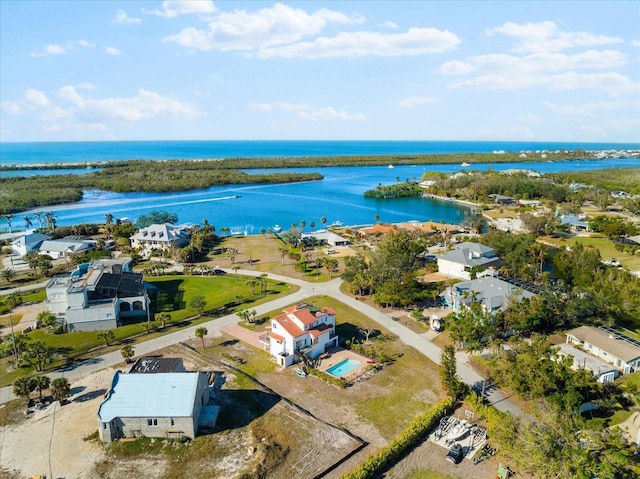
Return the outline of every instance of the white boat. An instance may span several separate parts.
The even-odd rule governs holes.
[[[280,225],[275,225],[272,227],[272,231],[275,233],[279,233],[282,229]]]
[[[331,224],[332,227],[341,227],[342,225],[343,224],[339,221],[336,221]]]
[[[461,165],[462,167],[466,167],[471,166],[469,163],[465,162],[464,161]]]
[[[461,420],[456,423],[450,430],[447,436],[447,440],[450,440],[454,441],[460,439],[466,435],[470,430],[470,426],[466,420]]]
[[[390,164],[388,166],[389,169],[393,169],[394,167],[394,165]]]

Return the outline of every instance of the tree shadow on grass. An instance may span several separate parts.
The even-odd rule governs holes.
[[[280,401],[280,397],[269,393],[258,390],[230,390],[224,389],[216,392],[214,399],[215,404],[220,405],[222,414],[218,415],[218,420],[216,426],[216,430],[221,430],[241,428],[246,426],[256,419],[264,415]]]

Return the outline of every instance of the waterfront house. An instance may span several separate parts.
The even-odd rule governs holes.
[[[381,236],[385,234],[390,233],[397,234],[398,230],[397,226],[393,225],[383,224],[378,223],[370,227],[366,227],[362,228],[357,231],[357,235],[361,238],[365,239],[369,238],[373,236]]]
[[[95,249],[97,242],[93,240],[76,240],[60,239],[58,240],[46,240],[42,242],[38,249],[39,255],[46,255],[54,259],[58,259],[71,256],[75,254],[84,254]]]
[[[178,438],[185,437],[194,438],[201,427],[212,428],[215,424],[219,407],[209,405],[210,395],[209,378],[205,372],[179,372],[148,374],[126,374],[116,371],[105,399],[100,405],[97,412],[99,437],[105,444],[117,439],[140,437]]]
[[[572,214],[562,215],[561,214],[560,219],[561,225],[565,226],[570,230],[574,232],[583,231],[590,231],[589,223],[579,216]]]
[[[124,318],[135,317],[145,317],[148,313],[148,301],[142,274],[131,272],[131,259],[100,260],[79,265],[73,273],[54,276],[46,286],[46,304],[49,310],[57,316],[58,322],[64,326],[67,331],[84,331],[112,329],[121,325]]]
[[[611,328],[603,326],[599,327],[581,326],[567,332],[566,343],[579,345],[583,350],[613,366],[623,374],[627,374],[636,370],[640,367],[640,342],[634,339],[630,338]]]
[[[483,268],[496,267],[500,266],[501,262],[500,258],[496,256],[493,248],[478,243],[468,242],[464,242],[457,245],[455,249],[446,253],[439,255],[437,259],[439,273],[458,278],[467,280],[471,279],[472,270],[478,270]]]
[[[139,230],[134,235],[130,237],[131,245],[136,248],[141,247],[147,253],[154,249],[160,249],[165,250],[174,247],[181,247],[186,246],[189,242],[190,237],[189,232],[185,229],[174,225],[170,223],[164,223],[162,224],[154,224]]]
[[[312,359],[326,352],[328,348],[338,346],[338,337],[335,331],[335,311],[327,307],[319,309],[313,306],[304,304],[300,304],[284,310],[284,314],[272,319],[268,333],[260,337],[260,341],[275,359],[280,366],[289,366],[300,360],[301,353]]]
[[[349,244],[349,241],[345,238],[333,232],[328,230],[323,229],[313,232],[305,233],[301,233],[300,240],[306,244],[312,244],[315,239],[315,244],[335,246],[345,246]]]
[[[38,249],[43,242],[51,239],[51,236],[35,232],[23,234],[14,239],[11,243],[11,245],[13,252],[21,257],[38,250]]]
[[[492,194],[488,196],[493,199],[498,205],[507,206],[515,206],[517,203],[515,198],[497,194]]]

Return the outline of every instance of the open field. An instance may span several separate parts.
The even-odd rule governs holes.
[[[611,240],[596,234],[587,236],[587,235],[574,236],[566,238],[553,238],[546,236],[538,238],[539,241],[558,248],[570,247],[578,243],[598,249],[603,260],[610,258],[616,258],[624,267],[630,271],[640,271],[640,256],[636,255],[631,255],[622,251],[616,250],[614,244]]]

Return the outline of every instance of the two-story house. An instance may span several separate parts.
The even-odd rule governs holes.
[[[272,319],[270,329],[267,334],[261,336],[260,341],[276,360],[278,365],[287,367],[298,361],[301,354],[313,359],[326,352],[328,348],[338,345],[338,337],[335,331],[335,311],[327,307],[318,309],[313,306],[304,304],[300,304],[284,310],[284,314]]]
[[[468,242],[463,242],[455,247],[457,248],[444,254],[437,256],[438,272],[450,276],[467,280],[471,279],[472,270],[500,266],[501,262],[500,258],[496,256],[493,248],[478,243]]]
[[[172,247],[181,247],[186,246],[189,242],[190,237],[189,232],[185,229],[174,225],[170,223],[164,223],[162,224],[154,224],[141,229],[130,238],[131,244],[133,248],[141,247],[147,252],[153,249],[168,249]]]

